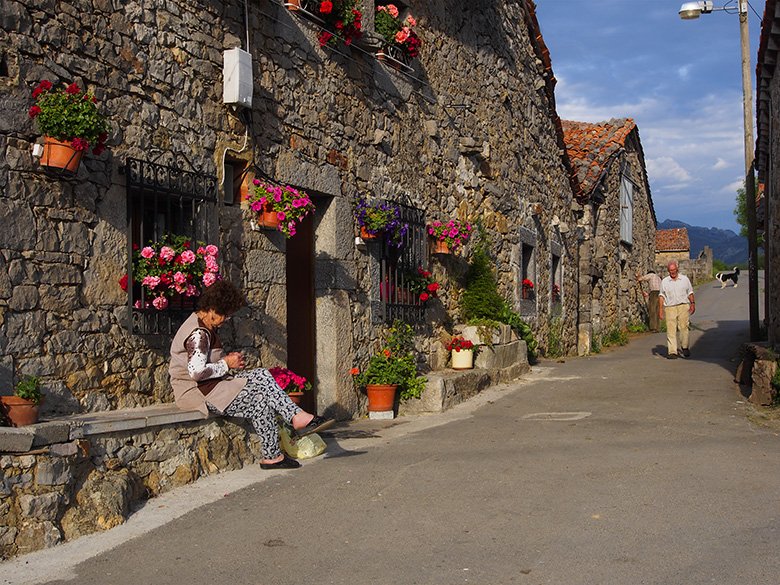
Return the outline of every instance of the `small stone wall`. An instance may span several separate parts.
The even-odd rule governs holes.
[[[170,406],[112,413],[123,417],[112,419],[70,419],[66,442],[45,444],[53,424],[62,430],[62,421],[17,429],[0,429],[0,439],[16,441],[25,433],[34,433],[33,450],[20,454],[1,454],[0,460],[0,560],[48,547],[91,533],[109,529],[125,522],[135,504],[207,475],[237,469],[261,460],[260,444],[250,427],[238,419],[211,418],[204,421],[200,413],[183,413]]]
[[[759,406],[771,406],[777,404],[780,397],[780,391],[771,383],[778,369],[778,356],[770,348],[754,343],[743,344],[740,351],[743,357],[736,371],[735,380],[741,387],[741,392],[752,403]]]

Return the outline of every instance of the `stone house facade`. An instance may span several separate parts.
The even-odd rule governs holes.
[[[757,124],[756,165],[759,181],[763,186],[763,208],[758,215],[763,217],[765,287],[764,285],[765,319],[769,342],[775,348],[780,347],[780,270],[777,265],[780,254],[780,171],[780,134],[777,123],[777,114],[780,101],[780,77],[777,73],[777,48],[780,26],[780,4],[775,0],[767,0],[763,17],[757,63]]]
[[[579,300],[576,231],[572,208],[576,179],[571,173],[554,104],[554,80],[531,0],[412,3],[424,49],[408,71],[399,71],[376,59],[371,45],[322,49],[316,39],[320,28],[273,0],[249,3],[156,1],[38,5],[11,0],[1,7],[6,36],[0,51],[0,216],[0,383],[5,394],[22,374],[41,376],[47,397],[44,415],[116,409],[170,401],[164,316],[136,310],[117,282],[128,270],[132,244],[145,244],[149,224],[175,226],[174,212],[150,211],[151,202],[170,203],[192,214],[202,240],[219,246],[222,274],[245,291],[249,305],[223,329],[226,345],[245,352],[250,366],[286,365],[314,380],[317,391],[308,408],[344,419],[365,413],[365,397],[353,387],[349,368],[365,362],[390,318],[397,314],[415,316],[418,345],[431,368],[444,366],[443,340],[458,321],[457,296],[468,256],[432,256],[421,242],[414,261],[431,268],[443,287],[432,307],[395,310],[382,297],[381,280],[389,252],[382,244],[357,245],[353,206],[357,194],[403,203],[419,224],[436,219],[479,220],[489,234],[501,291],[533,327],[544,348],[553,311],[561,316],[563,345],[575,348]],[[45,173],[32,151],[40,136],[27,114],[32,89],[41,79],[78,84],[94,93],[112,125],[106,153],[86,157],[75,177]],[[252,229],[251,214],[240,205],[240,193],[252,176],[302,188],[312,195],[318,209],[294,238]],[[223,52],[238,47],[252,55],[253,95],[251,109],[223,104]],[[647,224],[653,218],[635,130],[620,155],[639,186],[635,224]],[[635,243],[627,264],[608,281],[623,293],[633,289],[622,278],[636,267],[644,241]],[[619,256],[617,238],[602,238],[612,221],[601,223],[590,241],[611,241],[613,251],[595,251],[596,257]],[[601,330],[615,319],[599,296],[592,309]],[[534,299],[524,299],[520,283],[527,277],[536,283]],[[374,3],[363,1],[364,26],[370,33]],[[627,301],[616,299],[623,323],[632,317]],[[609,168],[603,185],[618,180]]]
[[[637,272],[644,273],[653,266],[656,220],[638,127],[630,117],[597,123],[562,121],[567,151],[577,174],[582,193],[575,206],[579,236],[579,291],[578,354],[588,354],[605,334],[646,318],[646,310],[641,288],[634,277]]]
[[[673,260],[679,262],[690,259],[690,242],[687,230],[686,228],[674,228],[670,229],[657,230],[656,234],[655,249],[655,262],[656,266],[665,267],[667,263]]]

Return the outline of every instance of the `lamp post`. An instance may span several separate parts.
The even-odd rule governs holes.
[[[748,28],[748,0],[736,0],[739,17],[740,27],[743,102],[744,146],[745,170],[745,197],[749,255],[748,267],[750,336],[752,342],[760,338],[759,324],[757,255],[757,228],[754,168],[754,149],[752,105],[752,87],[750,77],[750,54]],[[734,6],[714,7],[712,0],[700,0],[695,2],[685,2],[679,10],[680,17],[685,20],[696,19],[702,14],[708,14],[714,11],[723,11],[734,14]]]

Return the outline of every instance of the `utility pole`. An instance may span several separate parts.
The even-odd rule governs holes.
[[[748,0],[738,0],[740,29],[742,72],[744,129],[745,183],[745,197],[748,238],[748,269],[750,337],[751,341],[758,341],[760,336],[758,302],[757,220],[754,166],[754,155],[755,145],[753,136],[752,87],[750,76],[750,52],[748,22]]]

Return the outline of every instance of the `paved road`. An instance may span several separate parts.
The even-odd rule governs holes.
[[[777,585],[780,581],[780,481],[780,438],[774,430],[753,426],[746,418],[747,406],[732,381],[738,345],[747,335],[747,287],[717,289],[707,285],[698,291],[691,360],[664,360],[664,334],[638,336],[627,346],[589,358],[541,363],[523,382],[489,390],[469,403],[440,416],[400,420],[384,427],[364,420],[338,432],[330,442],[330,456],[306,464],[303,469],[269,476],[255,468],[209,480],[151,502],[124,527],[0,565],[0,582],[95,585],[228,583],[241,585],[380,584],[678,585]]]

